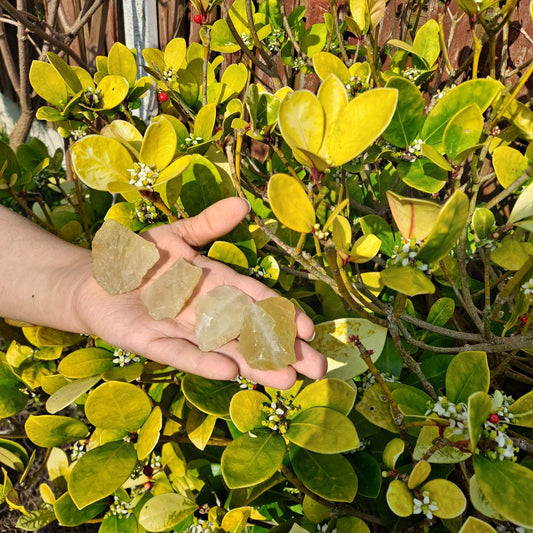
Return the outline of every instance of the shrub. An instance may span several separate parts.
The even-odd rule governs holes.
[[[530,232],[533,227],[531,170],[533,127],[532,110],[516,98],[533,71],[526,65],[518,82],[496,74],[496,58],[505,56],[507,25],[517,2],[461,1],[452,22],[468,16],[475,50],[463,65],[451,65],[442,18],[421,23],[415,15],[409,38],[378,41],[385,2],[351,0],[348,15],[339,20],[333,1],[322,22],[306,27],[304,7],[285,14],[283,3],[235,1],[226,16],[209,25],[209,14],[219,2],[195,2],[202,44],[173,39],[164,50],[146,49],[138,56],[119,42],[99,61],[96,73],[90,73],[49,52],[47,62],[33,62],[29,76],[35,90],[48,104],[39,109],[38,118],[54,122],[70,144],[76,179],[53,186],[67,198],[28,206],[27,192],[37,186],[32,178],[50,162],[36,143],[22,146],[16,155],[2,142],[2,187],[30,213],[65,239],[87,246],[105,216],[137,231],[199,213],[217,200],[237,194],[252,204],[250,219],[204,252],[261,280],[305,310],[317,324],[314,344],[328,359],[328,376],[317,382],[301,379],[287,392],[254,385],[242,377],[235,382],[214,382],[142,359],[96,339],[25,325],[26,345],[13,341],[1,357],[0,417],[9,418],[23,412],[26,444],[47,448],[48,481],[40,485],[43,509],[25,509],[19,502],[34,455],[7,433],[0,441],[0,461],[5,465],[2,495],[9,507],[20,512],[18,527],[32,531],[56,520],[66,528],[91,521],[101,523],[99,531],[344,531],[423,530],[460,532],[533,529],[531,452],[532,400],[531,384],[533,264]],[[131,113],[153,87],[158,95],[158,113],[145,122]],[[297,89],[304,75],[315,73],[320,82],[316,91]],[[133,178],[129,169],[151,164],[154,180]],[[483,77],[479,58],[486,47],[489,75]],[[226,54],[237,54],[237,62],[223,67]],[[147,75],[137,76],[137,63],[142,64]]]

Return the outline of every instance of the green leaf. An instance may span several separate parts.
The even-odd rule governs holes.
[[[495,529],[486,522],[475,517],[469,516],[462,526],[458,533],[498,533]]]
[[[477,104],[481,112],[484,112],[494,99],[500,92],[503,87],[498,81],[489,78],[485,79],[475,79],[464,82],[451,90],[443,96],[428,115],[421,131],[421,137],[427,144],[438,146],[442,141],[445,129],[449,122],[458,112],[472,104]]]
[[[161,531],[167,531],[176,526],[186,518],[192,515],[197,508],[196,503],[182,495],[168,492],[168,493],[158,494],[148,500],[142,508],[139,514],[139,524],[148,531],[156,532]]]
[[[267,429],[258,429],[253,432],[245,433],[230,443],[223,452],[221,459],[221,468],[224,479],[229,488],[234,489],[255,485],[268,479],[275,474],[282,462],[286,452],[286,445],[284,439],[279,434]]]
[[[46,409],[48,412],[53,414],[67,407],[96,384],[100,380],[100,376],[94,376],[92,377],[86,378],[74,381],[60,388],[51,395],[46,402]]]
[[[82,85],[80,81],[73,68],[63,59],[58,55],[51,52],[47,52],[47,57],[51,64],[64,80],[70,90],[72,94],[76,94],[83,89]]]
[[[319,453],[331,454],[345,452],[359,447],[359,439],[356,430],[352,423],[346,416],[335,410],[325,407],[312,407],[301,412],[291,419],[290,424],[285,436],[289,441],[303,448]]]
[[[173,125],[163,116],[159,116],[156,121],[155,118],[146,130],[140,151],[139,161],[148,165],[154,165],[158,171],[162,171],[169,165],[173,158],[176,150],[177,142],[177,138]]]
[[[514,148],[502,145],[497,147],[492,154],[492,163],[499,183],[505,188],[509,186],[529,168],[530,163],[526,157],[520,152]]]
[[[47,525],[56,520],[56,515],[51,509],[40,509],[38,510],[30,511],[25,514],[21,514],[18,518],[15,527],[25,531],[40,531]]]
[[[398,459],[405,449],[405,444],[403,440],[399,438],[393,438],[387,443],[383,452],[383,463],[388,470],[394,470]]]
[[[453,482],[443,479],[434,479],[429,481],[420,488],[422,492],[429,491],[430,500],[435,502],[439,509],[433,511],[434,515],[442,519],[450,519],[462,514],[466,508],[467,501],[462,491]]]
[[[469,481],[469,494],[472,505],[475,509],[487,517],[502,521],[506,519],[492,507],[484,495],[479,487],[476,476],[472,475]]]
[[[234,395],[231,401],[229,410],[232,422],[234,423],[238,430],[244,433],[261,427],[261,422],[266,418],[262,412],[263,404],[270,405],[271,401],[266,395],[258,391],[252,390],[243,390]]]
[[[336,320],[320,323],[315,326],[315,337],[311,344],[314,348],[326,356],[328,364],[328,370],[326,377],[333,379],[347,380],[359,375],[367,370],[367,366],[361,358],[359,349],[349,339],[351,335],[359,336],[366,349],[374,351],[371,356],[372,362],[377,360],[383,349],[387,335],[387,328],[373,323],[365,319],[351,318],[341,318]]]
[[[411,187],[426,193],[433,194],[441,190],[446,182],[448,176],[447,171],[437,165],[427,158],[423,157],[412,162],[400,161],[397,168],[398,173],[404,182]]]
[[[139,429],[151,413],[152,407],[150,398],[142,389],[132,384],[119,382],[108,382],[101,385],[89,394],[85,406],[85,413],[89,421],[95,426],[102,429],[121,429],[133,433]]]
[[[129,183],[130,174],[127,170],[133,168],[133,160],[129,152],[119,141],[98,135],[88,135],[75,143],[71,149],[72,163],[75,171],[79,178],[89,187],[98,190],[107,191],[110,183],[114,182]]]
[[[411,82],[405,78],[397,77],[393,77],[387,83],[386,87],[398,90],[398,103],[395,111],[390,123],[386,129],[382,134],[383,138],[390,143],[400,148],[407,149],[416,138],[424,119],[425,100],[419,89]]]
[[[98,533],[139,533],[139,528],[136,516],[132,515],[126,516],[120,515],[106,514],[98,530]]]
[[[356,404],[355,409],[370,422],[375,425],[393,433],[399,433],[399,429],[392,416],[389,402],[380,385],[376,383],[368,388],[365,392],[360,402]]]
[[[442,327],[451,319],[454,313],[455,309],[455,304],[453,299],[448,297],[438,298],[431,307],[427,318],[427,322],[434,325]]]
[[[75,464],[71,472],[68,482],[69,493],[76,506],[81,509],[115,492],[130,476],[137,462],[137,455],[133,444],[121,440],[108,443],[89,450]]]
[[[334,409],[347,416],[351,412],[356,396],[356,390],[346,382],[338,379],[324,379],[310,384],[302,390],[298,394],[294,400],[294,405],[303,410],[301,411],[314,407],[322,406]]]
[[[455,115],[451,119],[444,130],[443,141],[446,154],[454,161],[459,161],[464,158],[460,154],[475,146],[481,135],[484,123],[483,116],[477,104],[474,103],[462,109]]]
[[[208,257],[214,260],[222,262],[229,265],[238,270],[242,269],[243,272],[248,270],[249,264],[246,256],[242,250],[233,243],[222,241],[215,241],[210,248],[208,252]]]
[[[392,216],[404,240],[408,243],[413,236],[417,241],[424,241],[431,231],[436,218],[441,208],[435,203],[420,199],[403,197],[396,194],[391,191],[386,191],[387,198],[391,211]]]
[[[16,379],[5,378],[0,376],[0,388],[1,392],[0,397],[0,418],[7,418],[16,414],[23,410],[29,398],[25,393],[21,390],[22,386],[21,382]]]
[[[454,246],[460,235],[468,219],[469,205],[468,196],[458,189],[449,199],[441,210],[433,226],[429,235],[417,255],[417,259],[429,264],[433,264],[445,257]]]
[[[142,461],[148,457],[158,443],[163,421],[161,408],[156,405],[150,414],[138,431],[138,438],[135,447],[138,459]]]
[[[412,47],[415,54],[425,62],[428,68],[432,67],[440,54],[439,27],[437,21],[432,18],[420,27],[415,36]]]
[[[509,412],[513,414],[515,418],[511,419],[511,423],[517,425],[525,427],[533,427],[533,392],[528,392],[513,402],[509,408]]]
[[[311,58],[323,49],[326,43],[327,35],[327,30],[326,25],[322,23],[313,24],[306,32],[300,43],[301,49],[309,58]]]
[[[429,278],[418,268],[410,266],[403,266],[401,267],[391,267],[384,269],[381,273],[381,278],[384,284],[390,288],[411,297],[423,294],[433,294],[435,291],[435,287]]]
[[[22,473],[29,462],[28,452],[23,446],[15,441],[0,438],[0,462],[9,467]]]
[[[268,194],[269,202],[274,213],[281,223],[293,230],[303,233],[307,233],[311,232],[316,220],[315,211],[309,199],[304,186],[299,180],[287,174],[280,173],[273,175],[270,179],[268,186]]]
[[[380,492],[382,483],[381,467],[377,460],[371,455],[363,451],[359,451],[355,454],[351,454],[349,458],[358,478],[358,495],[368,498],[377,498]]]
[[[205,413],[192,406],[186,422],[186,428],[187,434],[192,443],[200,450],[204,450],[213,432],[217,420],[216,416]]]
[[[457,354],[451,361],[446,374],[446,395],[449,400],[455,403],[467,403],[470,395],[480,391],[487,393],[489,389],[490,381],[490,375],[486,353],[481,351],[467,351]]]
[[[222,185],[223,181],[218,170],[213,163],[204,157],[198,154],[193,154],[191,162],[182,175],[183,184],[181,194],[181,200],[185,209],[190,216],[195,216],[211,205],[224,198],[224,194]]]
[[[474,454],[477,444],[482,434],[484,428],[484,424],[487,420],[491,412],[492,404],[490,396],[486,392],[481,391],[471,394],[468,398],[468,430],[470,437],[470,448]]]
[[[353,516],[342,516],[337,519],[336,524],[336,528],[339,533],[370,533],[370,529],[363,520],[357,517]]]
[[[69,493],[65,492],[62,496],[58,498],[54,505],[54,511],[60,525],[67,527],[75,527],[81,525],[94,518],[108,508],[108,502],[104,501],[99,501],[87,506],[82,509],[78,509],[74,503]]]
[[[51,64],[41,61],[33,61],[29,73],[29,80],[36,93],[43,99],[59,109],[63,109],[66,105],[68,100],[67,85],[63,78]]]
[[[187,374],[182,381],[182,391],[188,401],[200,410],[206,413],[225,418],[229,416],[230,403],[234,395],[240,391],[239,385],[234,382],[210,380],[202,377],[191,374]]]
[[[392,511],[397,515],[401,517],[405,517],[410,516],[413,512],[413,496],[403,481],[396,479],[389,484],[386,495],[387,503]]]
[[[491,506],[506,519],[520,526],[528,528],[533,528],[533,509],[530,498],[533,488],[533,471],[517,463],[509,461],[491,461],[477,454],[474,458],[474,468],[476,479],[483,494]]]
[[[489,209],[482,207],[478,207],[474,212],[472,222],[472,226],[475,232],[479,239],[483,239],[487,238],[490,233],[495,227],[495,217],[493,213]]]
[[[44,415],[38,416],[30,415],[25,422],[25,430],[28,437],[32,442],[38,446],[46,448],[56,447],[66,443],[82,439],[88,435],[89,431],[88,427],[80,420],[66,416],[48,415]]]
[[[58,366],[58,372],[66,377],[78,379],[98,375],[115,366],[113,354],[107,350],[96,348],[83,348],[73,351],[61,360]]]
[[[124,77],[131,88],[134,85],[137,77],[137,66],[135,56],[125,45],[119,42],[115,42],[109,51],[107,62],[108,73],[111,75],[116,75]]]
[[[365,235],[373,234],[380,239],[382,252],[389,256],[393,255],[394,245],[394,238],[392,230],[389,224],[381,217],[377,215],[366,215],[358,219],[361,225],[361,229]]]
[[[499,246],[491,252],[491,260],[496,264],[508,270],[515,271],[519,270],[528,260],[533,252],[533,245],[529,242],[523,242],[513,235],[507,235],[499,242]]]
[[[291,446],[290,451],[291,464],[297,477],[309,490],[327,500],[351,503],[357,494],[358,479],[349,461],[340,454],[330,454],[326,455],[312,452],[298,447]]]
[[[397,383],[391,392],[393,397],[403,414],[407,416],[424,417],[427,410],[428,402],[431,402],[431,398],[422,390],[405,384]]]

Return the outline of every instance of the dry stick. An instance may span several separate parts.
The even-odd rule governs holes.
[[[205,25],[204,27],[203,25],[204,35],[202,39],[203,49],[203,68],[202,91],[202,105],[205,106],[207,105],[207,94],[208,90],[207,83],[209,60],[210,49],[211,33],[211,26]]]
[[[0,54],[3,59],[7,74],[16,93],[18,94],[20,90],[20,82],[15,62],[8,43],[5,28],[4,20],[0,19]],[[0,7],[0,14],[2,13],[2,9]]]
[[[419,328],[452,338],[465,341],[472,341],[479,342],[483,341],[483,337],[479,334],[460,331],[452,330],[431,324],[410,315],[403,313],[398,317],[404,322],[409,323]]]
[[[341,54],[343,60],[348,67],[351,62],[346,51],[344,44],[344,40],[340,32],[339,23],[337,13],[337,0],[329,0],[330,11],[332,12],[335,32],[338,40],[339,47]]]
[[[282,0],[278,0],[278,4],[282,17],[283,22],[283,26],[286,32],[288,37],[291,42],[294,49],[298,55],[309,67],[313,67],[312,61],[302,50],[293,33],[289,23],[285,8],[285,2]]]
[[[512,194],[527,181],[531,178],[530,173],[526,171],[520,176],[516,180],[497,195],[487,202],[484,207],[490,210]]]

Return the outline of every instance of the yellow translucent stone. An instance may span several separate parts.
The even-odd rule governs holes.
[[[93,269],[93,275],[95,279],[108,293],[113,295],[131,291],[139,286],[148,270],[159,260],[159,253],[155,245],[135,233],[113,219],[105,221],[95,235],[92,245]]]
[[[202,269],[191,264],[180,257],[170,268],[146,287],[141,294],[141,298],[146,306],[151,317],[157,320],[165,318],[174,318],[184,306],[191,296],[202,275]]]
[[[295,310],[294,305],[284,297],[272,297],[251,304],[245,308],[245,319],[242,326],[238,349],[252,369],[269,370],[283,368],[296,362],[295,350],[294,346],[296,337]]]

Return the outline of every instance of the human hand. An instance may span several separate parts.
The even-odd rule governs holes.
[[[215,352],[204,353],[198,349],[195,331],[197,297],[220,285],[233,285],[246,293],[254,300],[261,300],[278,294],[253,278],[239,274],[229,267],[200,254],[196,249],[228,233],[245,217],[248,211],[248,204],[240,198],[228,198],[211,206],[197,216],[167,225],[155,227],[141,235],[156,245],[160,254],[160,259],[139,288],[127,293],[111,296],[95,282],[89,267],[84,274],[84,281],[80,287],[77,311],[88,332],[98,336],[108,343],[161,363],[173,366],[183,371],[214,379],[227,380],[240,375],[262,384],[282,389],[291,387],[295,380],[297,371],[313,379],[321,378],[327,369],[324,357],[301,339],[311,339],[314,332],[313,322],[301,310],[296,309],[297,338],[295,346],[297,362],[292,366],[274,371],[263,371],[251,369],[237,349],[237,341],[231,341]],[[175,319],[153,320],[140,298],[143,287],[152,279],[167,270],[180,257],[203,269],[202,277],[191,298]]]

